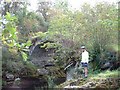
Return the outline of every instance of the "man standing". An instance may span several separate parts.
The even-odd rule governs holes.
[[[85,46],[81,46],[82,52],[82,58],[81,63],[83,68],[84,66],[85,78],[87,78],[88,74],[88,64],[89,58],[89,54],[86,49]]]

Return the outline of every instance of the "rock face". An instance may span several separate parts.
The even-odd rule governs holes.
[[[65,77],[64,72],[62,70],[61,71],[59,67],[56,67],[52,61],[52,57],[54,53],[55,48],[54,50],[54,48],[50,48],[46,49],[45,48],[41,48],[42,45],[43,47],[43,43],[41,44],[39,44],[34,47],[32,47],[34,48],[30,50],[34,50],[30,52],[30,58],[31,62],[39,67],[39,69],[37,69],[38,74],[43,76],[46,75],[51,75],[49,76],[53,75],[55,77],[53,81],[54,81],[55,84],[59,84],[64,82],[66,78]],[[46,41],[45,43],[47,43]]]
[[[53,59],[51,58],[51,54],[53,54],[54,49],[49,49],[47,50],[43,48],[40,48],[41,45],[39,43],[34,49],[30,57],[31,62],[38,66],[42,68],[43,67],[48,64],[49,64],[49,60]]]
[[[50,66],[54,66],[54,64],[53,63],[48,60],[51,60],[52,58],[51,54],[52,56],[54,49],[49,49],[47,50],[43,48],[41,48],[41,44],[39,44],[35,46],[31,54],[30,59],[32,63],[39,67],[39,69],[37,69],[38,74],[41,75],[45,75],[49,74],[49,71],[44,67]]]

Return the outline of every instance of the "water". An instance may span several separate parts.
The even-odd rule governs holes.
[[[67,70],[67,78],[66,76],[67,81],[72,80],[74,77],[75,72],[75,68],[73,67],[69,67]]]
[[[67,81],[81,77],[85,76],[84,75],[84,70],[82,66],[81,67],[81,63],[78,68],[77,64],[78,65],[77,63],[75,66],[71,66],[68,68],[67,69],[67,75],[66,79]]]

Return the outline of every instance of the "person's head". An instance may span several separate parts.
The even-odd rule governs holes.
[[[84,45],[82,45],[81,48],[81,49],[83,53],[86,49]]]

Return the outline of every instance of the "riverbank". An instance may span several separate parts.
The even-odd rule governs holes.
[[[120,71],[118,70],[111,71],[107,70],[108,71],[104,71],[98,74],[90,74],[88,78],[81,78],[75,79],[68,81],[64,82],[64,83],[57,86],[55,87],[58,88],[63,88],[67,89],[74,88],[89,89],[91,88],[98,89],[110,89],[114,90],[112,89],[116,90],[120,89],[119,85],[120,87],[120,79],[119,75]]]

